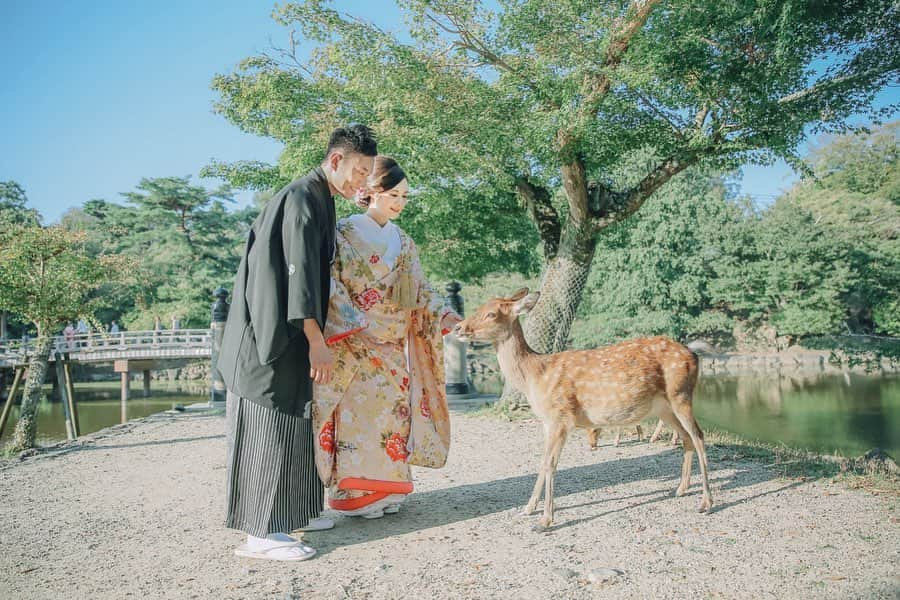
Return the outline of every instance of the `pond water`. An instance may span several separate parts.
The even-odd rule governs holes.
[[[78,385],[76,382],[75,391],[81,434],[91,433],[121,422],[120,388],[118,383],[95,383]],[[178,404],[187,405],[209,400],[208,391],[202,386],[181,387],[169,385],[163,386],[154,385],[149,398],[143,398],[141,389],[136,386],[132,387],[126,415],[128,419],[139,418],[167,410]],[[53,393],[49,386],[45,386],[45,399],[38,408],[37,440],[40,445],[52,444],[66,439],[65,418],[63,403],[51,400]],[[13,408],[0,442],[1,445],[10,437],[19,416],[19,405]]]
[[[697,418],[702,428],[713,428],[733,433],[748,439],[849,456],[859,455],[874,447],[880,447],[895,457],[900,457],[900,375],[869,376],[863,375],[773,375],[747,376],[708,375],[700,378],[694,403]],[[75,385],[82,433],[90,433],[121,421],[118,383]],[[169,409],[175,404],[187,405],[208,400],[204,386],[187,387],[161,387],[153,389],[151,398],[141,398],[139,390],[132,389],[132,398],[128,404],[128,418],[137,418]],[[46,401],[40,405],[38,413],[38,439],[41,444],[55,443],[66,438],[62,403]],[[500,380],[476,380],[479,391],[499,394]],[[15,406],[2,440],[9,437],[18,416],[18,406]],[[651,432],[656,423],[653,419],[645,428]]]
[[[700,377],[694,402],[696,417],[702,428],[712,428],[733,433],[747,439],[807,449],[826,454],[838,453],[847,456],[860,455],[876,446],[900,459],[900,375],[870,376],[866,375],[782,374],[773,373],[765,375],[741,376],[710,375]],[[498,393],[503,387],[497,379],[476,382],[479,392]],[[645,429],[651,433],[656,422],[653,418]]]

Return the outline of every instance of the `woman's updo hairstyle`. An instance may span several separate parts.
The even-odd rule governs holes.
[[[368,206],[371,201],[373,193],[378,193],[387,191],[393,188],[406,178],[406,174],[395,160],[388,156],[380,155],[375,157],[373,174],[369,178],[370,186],[360,192],[358,196],[358,201],[361,206]]]

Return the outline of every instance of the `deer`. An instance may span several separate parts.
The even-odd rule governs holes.
[[[588,429],[588,441],[589,447],[593,450],[598,449],[598,438],[601,432],[601,428]],[[613,446],[617,447],[620,442],[622,432],[622,428],[620,427],[616,429],[616,434],[613,441]],[[641,425],[636,425],[636,434],[638,441],[643,441],[643,430]]]
[[[591,450],[598,450],[598,439],[601,432],[601,428],[588,429],[588,444]],[[661,436],[664,423],[664,421],[660,419],[654,432],[649,439],[649,443],[652,444]],[[613,446],[616,447],[619,445],[622,432],[622,428],[618,427],[613,442]],[[638,441],[643,441],[643,430],[640,424],[635,426]],[[678,435],[677,431],[672,433],[671,445],[677,445]]]
[[[531,496],[520,515],[527,516],[535,513],[543,490],[544,500],[543,514],[535,530],[547,530],[553,524],[555,476],[561,452],[572,429],[633,426],[648,416],[657,416],[680,434],[683,441],[683,459],[680,482],[674,494],[681,497],[689,490],[693,456],[696,452],[702,479],[702,495],[699,510],[704,513],[713,506],[708,481],[708,466],[703,434],[693,415],[692,400],[699,370],[697,355],[668,337],[640,338],[601,348],[542,354],[534,352],[526,342],[519,317],[531,311],[541,296],[524,288],[507,298],[493,298],[455,326],[453,332],[458,339],[465,341],[488,341],[493,343],[501,370],[507,383],[524,394],[533,412],[543,425],[544,441],[542,460]]]
[[[656,429],[649,439],[649,443],[653,444],[661,436],[664,423],[661,419],[657,425]],[[671,439],[671,445],[677,445],[678,437],[678,431],[673,431]]]

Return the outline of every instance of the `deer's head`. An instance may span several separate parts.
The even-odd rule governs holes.
[[[540,296],[539,292],[529,293],[528,288],[523,288],[508,298],[493,298],[476,310],[475,314],[458,323],[452,332],[461,340],[466,341],[472,340],[498,342],[503,341],[512,335],[513,327],[519,316],[528,312],[534,307]]]

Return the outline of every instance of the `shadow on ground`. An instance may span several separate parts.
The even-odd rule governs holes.
[[[671,449],[654,455],[629,458],[619,458],[588,465],[559,470],[556,480],[556,506],[555,523],[550,532],[561,531],[580,524],[655,503],[675,500],[673,496],[680,473],[682,454],[680,450]],[[354,545],[465,521],[488,514],[521,509],[526,503],[537,475],[531,474],[485,482],[440,489],[411,495],[398,515],[370,521],[359,519],[342,518],[333,531],[305,534],[322,555],[339,547]],[[649,479],[648,474],[661,474],[653,480],[670,484],[660,489],[622,496],[612,496],[580,504],[566,504],[566,496]],[[761,480],[759,469],[739,464],[729,464],[729,475],[720,477],[712,464],[709,483],[715,484],[714,499],[716,491],[745,488],[772,479],[766,473]],[[791,482],[777,488],[736,498],[727,503],[713,506],[709,514],[713,515],[750,500],[798,486],[804,482]],[[688,504],[685,508],[687,518],[708,518],[695,512],[700,502],[700,482],[695,463]],[[622,503],[629,504],[568,521],[565,512],[578,508]],[[529,530],[539,519],[539,513],[523,519],[519,522],[523,533]],[[436,505],[442,506],[444,511],[431,510]]]

